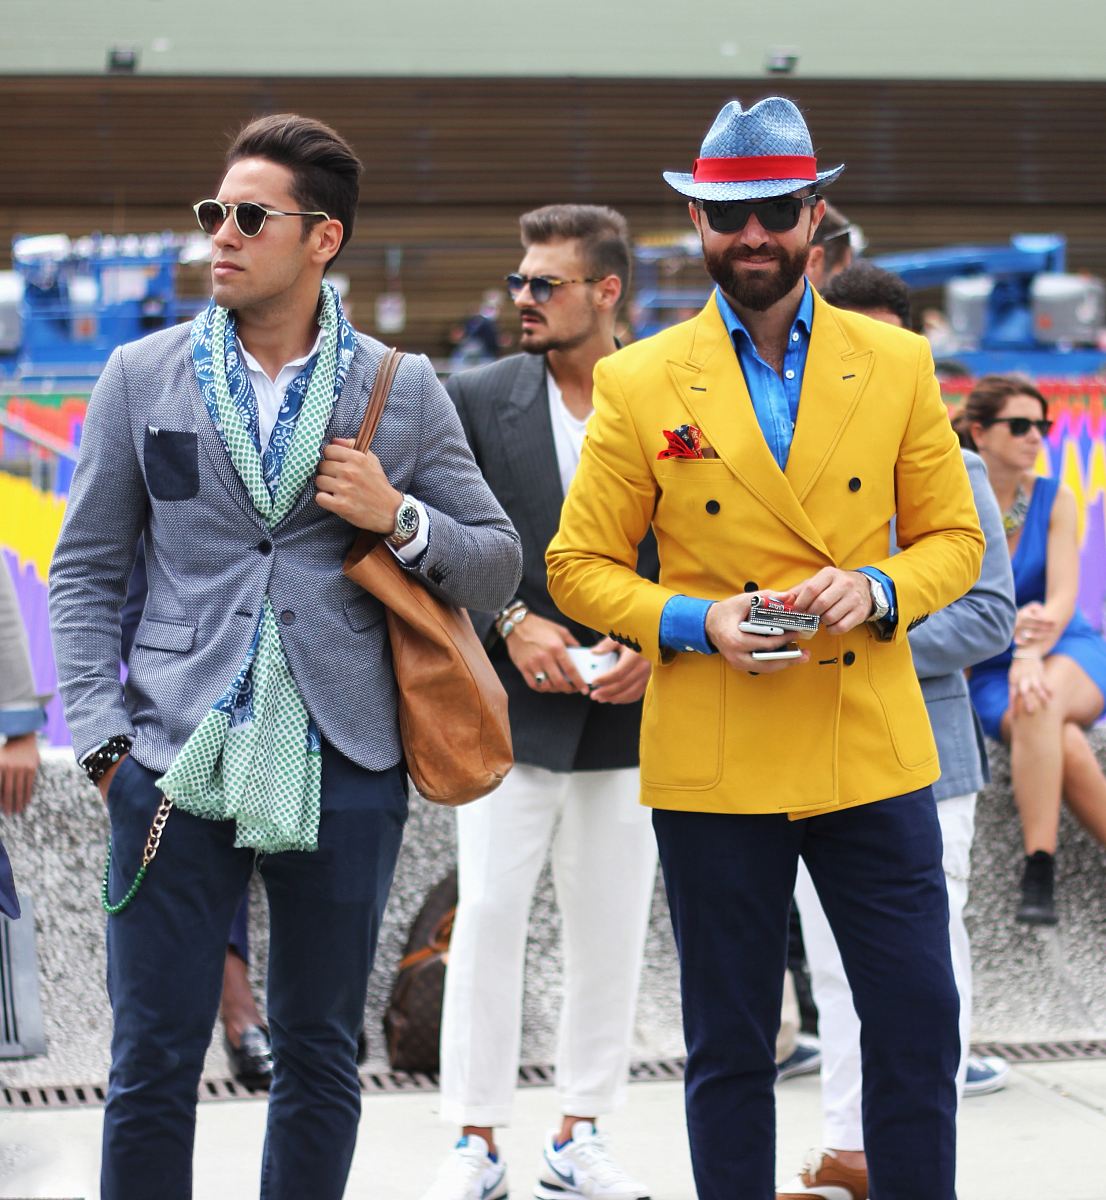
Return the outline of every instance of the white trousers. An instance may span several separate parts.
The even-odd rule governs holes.
[[[838,948],[807,869],[800,860],[795,895],[800,915],[814,999],[818,1009],[822,1059],[823,1145],[828,1148],[859,1151],[864,1149],[861,1115],[861,1084],[860,1026]],[[971,1030],[972,986],[970,946],[963,916],[967,899],[976,797],[974,793],[939,801],[936,806],[943,840],[943,863],[949,898],[951,951],[954,976],[960,999],[961,1061],[957,1076],[958,1097],[962,1092]]]
[[[556,1058],[557,1091],[563,1115],[596,1116],[610,1111],[624,1099],[629,1054],[657,857],[650,810],[640,806],[638,769],[560,773],[518,764],[494,793],[457,810],[459,899],[447,966],[441,1038],[441,1117],[457,1125],[496,1126],[509,1123],[519,1063],[522,999],[529,913],[539,875],[551,846],[554,887],[563,927],[564,986]]]

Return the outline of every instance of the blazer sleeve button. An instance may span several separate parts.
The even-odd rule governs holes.
[[[717,514],[720,510],[720,503],[714,499],[706,501],[705,508],[707,513],[713,515]]]
[[[848,486],[850,491],[854,492],[854,493],[859,491],[862,485],[859,477],[852,477],[849,481]]]

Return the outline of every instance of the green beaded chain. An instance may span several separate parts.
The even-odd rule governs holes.
[[[112,855],[112,843],[109,837],[107,853],[101,888],[101,904],[104,911],[110,916],[116,915],[128,907],[137,893],[147,873],[147,865],[143,864],[140,868],[128,891],[118,903],[112,904],[109,899],[109,883]]]
[[[152,822],[143,854],[142,863],[134,880],[125,894],[118,903],[112,904],[109,898],[109,884],[112,855],[112,841],[109,836],[107,855],[101,887],[101,904],[104,911],[110,916],[117,915],[130,905],[139,890],[153,861],[157,854],[165,824],[173,805],[171,800],[163,796],[161,802]]]

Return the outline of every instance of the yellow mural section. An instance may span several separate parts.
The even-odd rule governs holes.
[[[60,529],[65,510],[65,499],[38,490],[28,480],[0,471],[0,545],[14,552],[22,563],[31,563],[40,579],[46,582],[50,562]]]

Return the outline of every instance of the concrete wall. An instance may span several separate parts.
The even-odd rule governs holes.
[[[995,783],[979,797],[970,916],[976,974],[975,1041],[1106,1037],[1106,853],[1064,816],[1058,865],[1059,927],[1047,931],[1013,923],[1022,856],[1005,752],[994,748]],[[48,1054],[34,1060],[0,1063],[0,1084],[103,1082],[107,1078],[110,1019],[104,987],[103,916],[97,899],[107,831],[102,804],[65,752],[58,751],[44,764],[32,808],[23,819],[0,819],[0,835],[9,849],[21,887],[34,895]],[[418,799],[414,800],[365,1010],[371,1062],[384,1062],[380,1019],[410,924],[428,889],[453,865],[453,815]],[[547,876],[537,889],[528,954],[522,1057],[526,1063],[550,1063],[560,995],[558,921]],[[658,883],[648,941],[636,1031],[636,1057],[668,1056],[682,1052],[675,955],[662,888]],[[254,989],[262,995],[266,936],[264,902],[254,894]],[[207,1075],[224,1079],[228,1072],[219,1037],[208,1054]],[[1106,764],[1106,729],[1094,734],[1100,761]]]
[[[0,73],[103,73],[109,47],[133,48],[141,73],[162,74],[624,76],[700,78],[736,78],[766,75],[769,56],[782,53],[797,57],[796,74],[808,78],[1096,79],[1106,78],[1106,9],[1087,0],[1054,0],[1043,18],[1041,6],[1028,0],[930,1],[927,5],[874,3],[869,0],[796,0],[775,6],[743,0],[701,0],[689,6],[655,0],[564,0],[555,7],[486,0],[463,5],[436,0],[394,5],[375,0],[334,0],[322,11],[279,0],[255,10],[235,11],[213,0],[181,5],[162,0],[113,0],[109,5],[77,0],[5,0]],[[533,104],[545,108],[559,101],[536,85]]]

